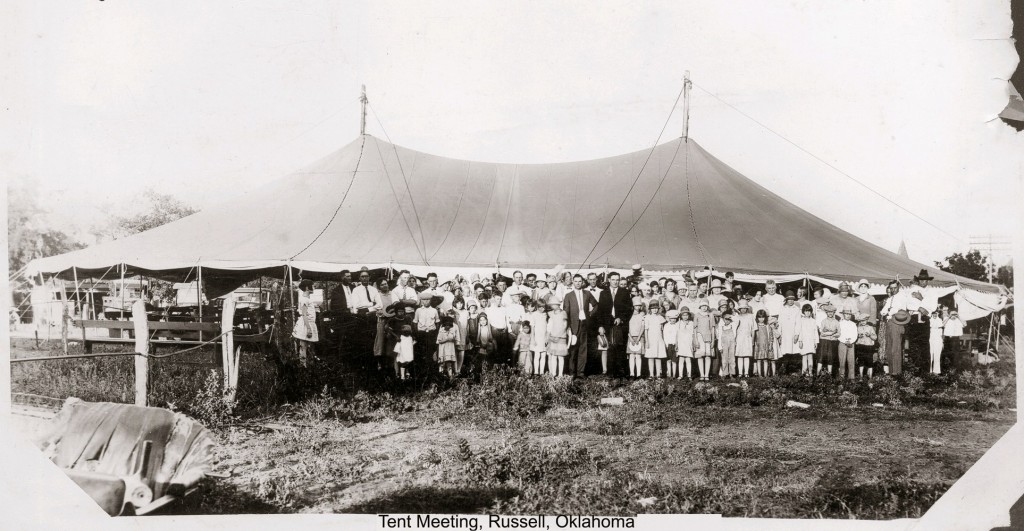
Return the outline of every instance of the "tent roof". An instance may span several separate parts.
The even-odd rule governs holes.
[[[222,204],[152,230],[66,254],[35,260],[29,265],[28,274],[65,272],[73,268],[103,271],[119,264],[151,271],[187,269],[197,265],[218,270],[254,270],[290,264],[309,271],[335,271],[365,264],[491,269],[495,266],[544,269],[556,266],[629,268],[634,262],[658,270],[704,267],[762,275],[802,273],[833,279],[867,279],[878,283],[897,276],[908,280],[926,266],[940,283],[954,282],[956,277],[890,252],[819,219],[740,174],[704,150],[693,140],[676,139],[647,150],[591,161],[545,164],[490,163],[451,159],[422,153],[364,135],[306,168],[262,187],[243,191]],[[993,292],[997,287],[961,278],[962,285]]]

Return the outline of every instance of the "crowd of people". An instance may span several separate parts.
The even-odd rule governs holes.
[[[383,278],[371,283],[371,272],[363,268],[353,284],[350,272],[343,271],[341,281],[321,302],[313,300],[313,281],[300,281],[293,336],[298,342],[299,362],[305,367],[312,345],[320,339],[317,314],[327,315],[345,331],[340,341],[342,351],[405,380],[416,371],[440,371],[450,376],[479,375],[495,364],[511,364],[524,374],[580,377],[593,374],[617,376],[690,379],[740,378],[781,374],[788,359],[807,377],[826,374],[844,378],[870,378],[879,370],[892,374],[902,373],[905,357],[921,370],[939,373],[957,359],[965,323],[954,309],[939,304],[939,299],[956,289],[929,287],[930,275],[923,269],[908,287],[895,280],[889,283],[886,296],[879,299],[869,293],[870,282],[840,283],[836,292],[805,282],[783,292],[775,281],[744,287],[728,272],[723,280],[709,275],[699,281],[691,272],[680,279],[645,277],[637,265],[632,275],[560,272],[539,276],[515,271],[510,278],[457,275],[442,285],[434,272],[422,282],[405,270],[393,282]]]

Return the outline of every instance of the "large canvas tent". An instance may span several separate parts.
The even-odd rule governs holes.
[[[749,281],[813,279],[826,284],[863,278],[881,284],[897,276],[907,280],[926,266],[872,244],[814,216],[734,170],[690,139],[679,138],[647,150],[597,160],[546,164],[491,163],[451,159],[419,152],[364,135],[302,170],[257,189],[246,190],[216,206],[152,230],[66,254],[34,260],[27,268],[28,275],[56,275],[64,278],[110,276],[111,271],[179,279],[200,266],[206,279],[236,284],[289,266],[310,278],[363,266],[405,268],[420,271],[519,269],[539,271],[555,267],[628,269],[635,263],[656,271],[705,270],[732,271]],[[980,292],[997,293],[1000,288],[928,268],[940,286],[956,284]]]

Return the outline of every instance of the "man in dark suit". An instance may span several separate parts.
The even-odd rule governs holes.
[[[340,273],[341,281],[330,293],[328,297],[328,308],[326,315],[330,317],[332,323],[329,341],[334,342],[340,354],[342,350],[350,349],[349,339],[354,337],[349,330],[352,326],[352,315],[350,307],[350,303],[352,292],[352,280],[350,270],[344,270]]]
[[[619,273],[611,272],[608,276],[608,286],[601,291],[598,303],[598,322],[605,327],[609,341],[608,362],[608,371],[615,376],[620,372],[625,358],[625,339],[627,335],[628,322],[632,315],[632,303],[627,289],[619,287],[620,279]]]
[[[584,370],[588,357],[588,345],[590,320],[597,318],[598,302],[589,291],[584,289],[585,280],[582,275],[576,274],[573,278],[573,289],[566,294],[563,300],[563,309],[567,312],[570,332],[575,338],[575,344],[569,347],[569,363],[575,376],[580,377],[584,376]]]

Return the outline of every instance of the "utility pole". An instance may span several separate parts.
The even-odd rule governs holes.
[[[688,142],[688,132],[689,114],[690,92],[692,84],[688,69],[684,75],[684,113],[683,136],[683,140]]]
[[[994,251],[1009,252],[1012,244],[1008,239],[994,238],[990,232],[989,234],[980,236],[970,236],[970,247],[986,253],[988,277],[990,284],[994,283],[995,275],[997,270],[994,260]]]
[[[366,94],[366,90],[365,85],[361,85],[361,95],[360,99],[361,103],[361,123],[360,132],[361,136],[365,135],[366,123],[366,108],[368,101]]]

